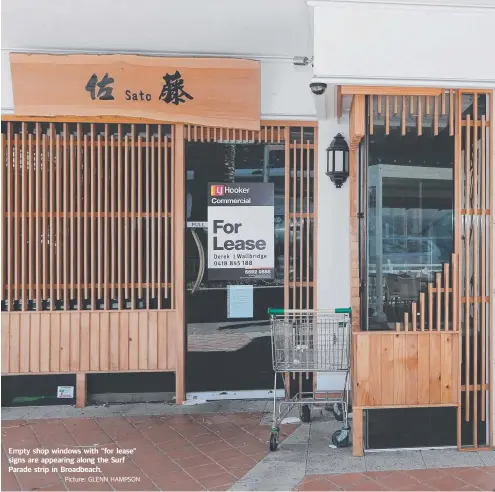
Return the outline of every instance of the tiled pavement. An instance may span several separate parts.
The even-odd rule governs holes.
[[[192,490],[226,490],[268,454],[267,442],[270,427],[260,425],[262,412],[252,413],[178,415],[83,418],[30,420],[2,420],[2,490]],[[79,449],[85,446],[111,449],[122,448],[136,448],[135,453],[122,464],[100,464],[101,473],[15,473],[8,471],[9,448],[25,448],[31,450],[38,448],[53,449],[57,447]],[[139,483],[88,482],[89,475],[103,477],[140,477]],[[283,425],[282,430],[282,439],[291,434],[297,425]],[[69,482],[65,480],[67,476],[85,478],[85,482]],[[51,452],[44,457],[57,457]]]
[[[491,491],[495,490],[495,466],[487,467],[472,467],[410,470],[402,471],[383,471],[327,475],[307,475],[295,489],[299,491],[337,491],[341,490],[366,491],[391,490],[398,491],[430,491],[434,490],[449,491],[475,491],[482,490]]]

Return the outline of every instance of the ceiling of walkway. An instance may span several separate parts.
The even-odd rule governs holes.
[[[312,56],[312,31],[309,10],[304,0],[91,0],[2,0],[1,31],[2,50],[75,50],[172,54],[176,53],[193,54],[270,56],[291,58],[296,55]]]

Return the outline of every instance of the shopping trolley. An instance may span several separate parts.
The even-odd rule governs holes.
[[[298,310],[268,309],[271,321],[272,360],[275,375],[274,384],[273,419],[269,444],[270,451],[276,451],[278,446],[281,422],[295,406],[299,406],[300,417],[303,422],[309,422],[311,418],[311,406],[328,406],[333,403],[333,409],[337,419],[344,421],[344,426],[333,434],[332,443],[338,447],[348,446],[350,433],[349,418],[350,360],[351,311],[349,307],[330,310]],[[300,392],[292,397],[287,393],[286,374],[296,372],[345,372],[344,386],[338,398],[330,398],[315,386],[313,392]],[[284,379],[285,399],[278,402],[276,397],[277,377],[280,373]]]

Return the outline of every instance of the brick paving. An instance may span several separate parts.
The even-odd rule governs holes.
[[[303,491],[376,491],[380,490],[407,491],[431,491],[435,490],[446,491],[476,491],[480,490],[489,491],[495,490],[495,466],[486,467],[471,467],[409,470],[405,471],[381,471],[357,473],[321,475],[307,475],[294,490]]]
[[[265,457],[268,451],[269,426],[261,425],[262,413],[251,413],[118,417],[80,418],[32,420],[11,420],[2,422],[2,490],[163,490],[226,490]],[[9,471],[9,452],[9,448],[28,449],[32,458],[34,448],[44,448],[50,451],[44,458],[67,456],[52,452],[57,448],[67,448],[82,451],[84,446],[101,448],[98,456],[104,456],[102,448],[113,450],[135,448],[135,452],[121,463],[105,464],[66,464],[61,466],[100,466],[101,473],[65,473],[48,471],[44,473]],[[127,483],[107,481],[104,477],[139,477],[140,481]],[[282,425],[281,441],[290,435],[298,425]],[[51,466],[25,463],[10,466],[24,467]],[[89,476],[98,478],[102,482],[88,482]],[[66,479],[75,477],[85,481],[73,482]]]

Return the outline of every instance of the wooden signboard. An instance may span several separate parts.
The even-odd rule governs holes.
[[[199,125],[256,130],[260,130],[260,66],[258,61],[239,59],[211,58],[167,58],[133,55],[55,55],[10,53],[15,114],[25,116],[104,116],[135,117],[167,122],[180,122]]]

